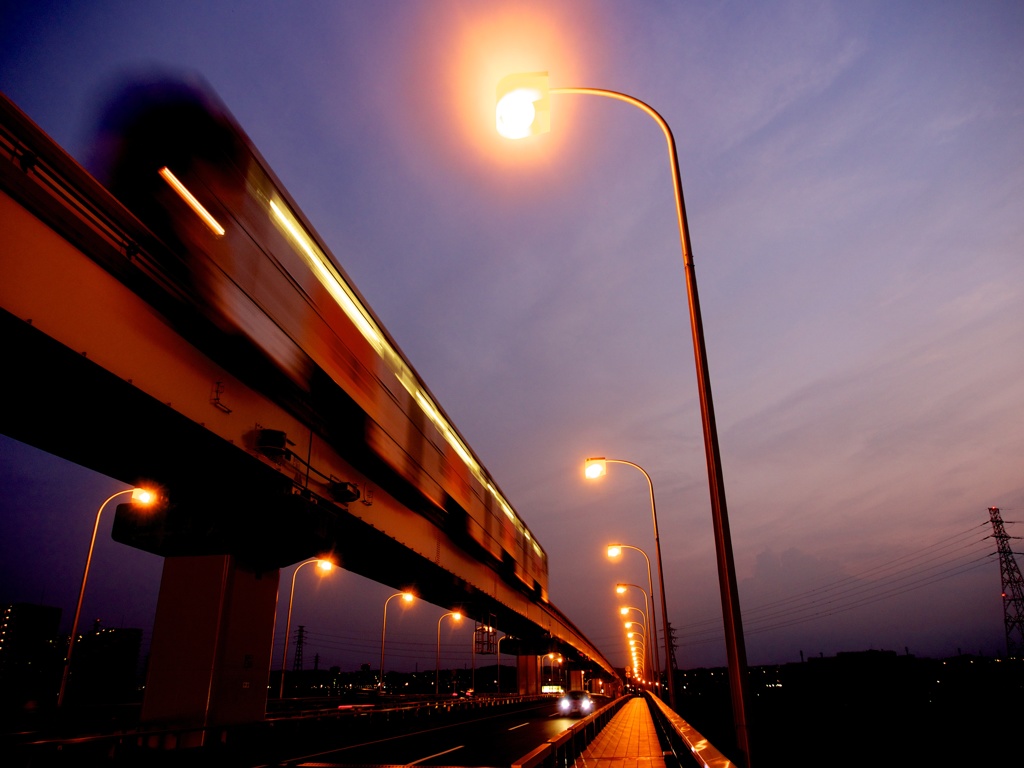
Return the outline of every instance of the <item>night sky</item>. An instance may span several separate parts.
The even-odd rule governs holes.
[[[676,134],[700,291],[749,661],[759,665],[872,648],[933,657],[1005,651],[999,570],[986,508],[997,505],[1008,522],[1024,517],[1024,5],[1004,2],[279,2],[7,2],[0,2],[0,89],[87,168],[103,101],[123,78],[160,72],[201,77],[227,105],[550,555],[550,598],[617,664],[627,663],[613,584],[647,582],[642,556],[611,563],[603,552],[615,540],[655,553],[646,480],[630,467],[614,464],[602,482],[584,480],[583,458],[602,455],[638,463],[653,477],[670,614],[682,668],[725,664],[713,533],[685,287],[664,138],[651,118],[625,104],[589,96],[553,95],[549,134],[513,143],[494,132],[495,86],[506,73],[549,70],[552,87],[592,87],[626,92],[658,109]],[[24,601],[60,606],[68,630],[97,507],[123,485],[0,436],[0,603]],[[395,590],[340,571],[322,580],[309,567],[300,573],[292,624],[307,627],[306,667],[377,665],[382,603]],[[161,560],[110,541],[111,510],[102,527],[82,620],[151,630]],[[388,668],[433,669],[438,617],[449,607],[392,602],[388,617]],[[444,621],[444,665],[469,664],[470,632]],[[31,375],[31,361],[9,361],[8,375]],[[281,571],[285,601],[291,571]]]

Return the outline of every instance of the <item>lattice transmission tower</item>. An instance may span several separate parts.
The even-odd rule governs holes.
[[[305,635],[305,625],[299,625],[297,632],[297,637],[295,647],[293,667],[293,671],[298,672],[303,670],[303,655]]]
[[[1024,580],[1019,569],[1009,542],[1011,538],[1019,539],[1021,537],[1011,537],[1006,532],[999,508],[990,507],[989,512],[1000,563],[1007,655],[1012,658],[1024,657]]]

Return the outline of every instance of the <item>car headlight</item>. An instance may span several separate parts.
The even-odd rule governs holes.
[[[570,701],[567,699],[563,699],[560,701],[560,705],[562,709],[567,709],[570,705]]]

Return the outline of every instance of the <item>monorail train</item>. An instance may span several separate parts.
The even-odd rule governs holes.
[[[240,338],[311,398],[328,425],[324,436],[342,456],[366,455],[406,483],[418,501],[411,506],[432,517],[453,536],[492,560],[507,579],[546,602],[548,591],[546,554],[458,433],[411,366],[346,277],[233,118],[208,89],[179,82],[135,84],[113,102],[102,125],[98,177],[177,257],[163,268],[189,299],[228,338]]]

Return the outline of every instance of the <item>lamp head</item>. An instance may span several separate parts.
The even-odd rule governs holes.
[[[620,614],[623,615],[627,615],[629,611],[629,607],[623,607],[621,608],[620,609]]]
[[[585,475],[588,479],[596,479],[603,476],[607,473],[606,459],[603,457],[586,458],[584,471]]]
[[[333,562],[327,559],[318,559],[316,563],[316,567],[321,571],[326,574],[332,570],[334,566]]]
[[[627,589],[626,585],[622,584],[617,584],[616,587],[616,593],[619,594],[624,594],[627,590]]]
[[[620,545],[610,545],[607,549],[607,556],[612,559],[621,555],[622,549]]]
[[[414,593],[407,591],[402,593],[401,594],[401,598],[403,602],[409,603],[413,602],[414,598]]]
[[[457,612],[454,612],[450,615],[452,615],[452,619],[455,621],[460,621],[462,617],[461,613]]]
[[[519,73],[507,76],[498,83],[496,98],[496,130],[503,136],[510,139],[520,139],[550,131],[549,87],[547,71],[534,73]]]
[[[148,505],[156,502],[157,498],[157,494],[149,489],[141,488],[133,488],[131,495],[131,502],[134,504],[141,504]]]

